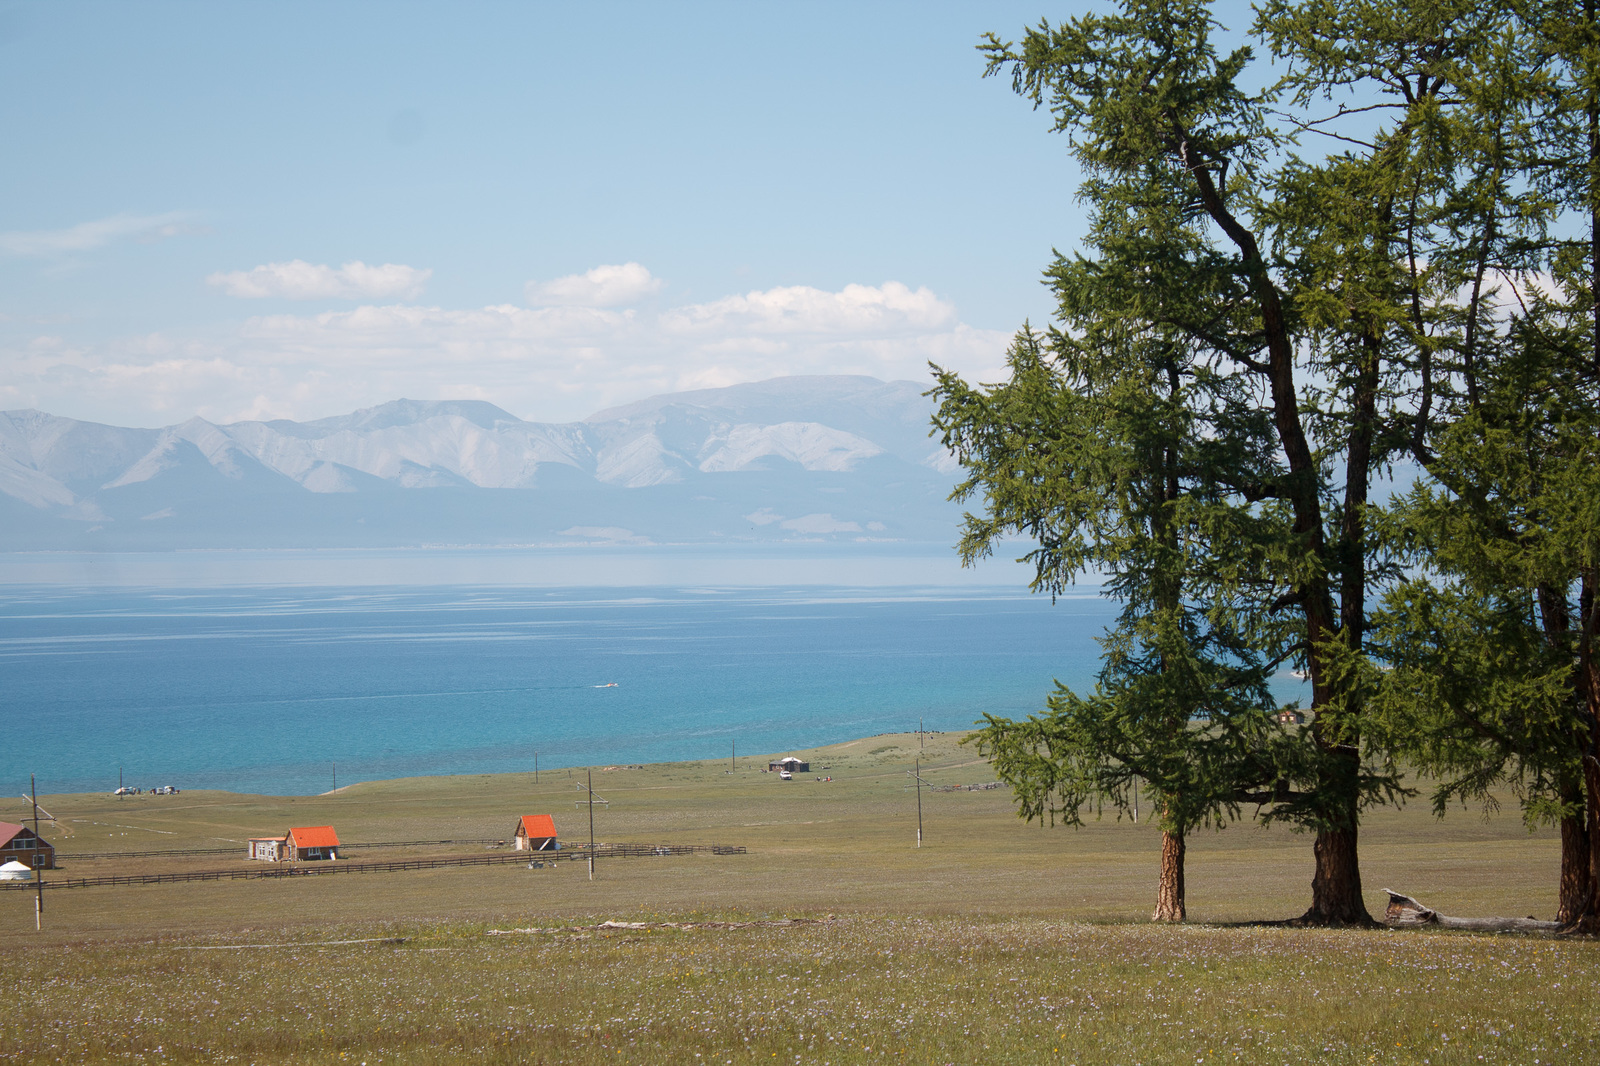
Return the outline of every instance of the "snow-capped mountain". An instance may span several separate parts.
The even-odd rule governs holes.
[[[569,424],[525,422],[489,403],[396,401],[350,414],[303,423],[283,420],[214,424],[198,418],[161,429],[130,429],[79,422],[34,411],[0,412],[0,549],[156,549],[168,547],[393,546],[411,544],[643,543],[850,539],[949,542],[955,535],[956,509],[945,500],[954,480],[952,459],[928,434],[931,406],[921,384],[859,377],[798,377],[654,397]]]

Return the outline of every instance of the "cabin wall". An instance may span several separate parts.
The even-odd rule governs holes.
[[[31,829],[25,829],[10,840],[5,847],[0,848],[0,865],[13,860],[21,862],[31,869],[55,869],[53,847],[34,835]]]
[[[18,861],[32,869],[55,869],[53,850],[48,848],[42,849],[8,849],[0,850],[0,865],[10,861]]]

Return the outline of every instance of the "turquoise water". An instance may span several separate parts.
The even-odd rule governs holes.
[[[385,588],[94,589],[35,586],[0,591],[0,699],[9,737],[0,751],[0,788],[16,794],[37,774],[41,792],[110,790],[122,771],[128,783],[283,794],[315,793],[356,781],[428,774],[520,771],[548,767],[726,757],[732,744],[752,755],[913,729],[964,730],[986,712],[1018,717],[1040,709],[1055,677],[1078,687],[1093,681],[1100,636],[1114,608],[1091,591],[1055,603],[1011,589]]]

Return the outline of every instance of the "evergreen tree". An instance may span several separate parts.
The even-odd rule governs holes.
[[[1240,413],[1217,430],[1252,464],[1222,472],[1213,511],[1227,511],[1229,529],[1248,529],[1253,572],[1230,587],[1228,619],[1254,662],[1293,662],[1309,676],[1313,720],[1293,758],[1272,756],[1273,786],[1239,793],[1270,804],[1269,813],[1317,833],[1309,923],[1366,923],[1358,857],[1359,811],[1402,792],[1382,731],[1371,732],[1371,699],[1384,677],[1368,650],[1369,596],[1395,573],[1374,528],[1373,488],[1398,458],[1423,453],[1436,414],[1431,363],[1465,333],[1470,353],[1489,308],[1481,284],[1463,311],[1454,286],[1483,229],[1456,225],[1465,173],[1452,158],[1481,106],[1476,90],[1484,72],[1516,66],[1503,11],[1460,3],[1374,5],[1354,0],[1271,2],[1260,8],[1253,32],[1288,73],[1265,90],[1248,87],[1259,71],[1249,48],[1218,54],[1208,5],[1198,0],[1126,0],[1116,12],[1039,25],[1016,46],[989,38],[990,73],[1010,70],[1016,91],[1052,112],[1087,174],[1081,192],[1098,221],[1087,259],[1059,260],[1051,272],[1070,333],[1105,318],[1129,335],[1176,336],[1192,349],[1191,364],[1239,382]],[[1201,540],[1219,572],[1233,564],[1240,542],[1228,535]],[[1490,198],[1517,184],[1502,158]],[[1098,305],[1072,295],[1080,280],[1102,288]],[[1270,426],[1269,446],[1251,434]],[[1507,217],[1498,207],[1476,221]],[[1301,156],[1308,142],[1324,154]]]
[[[1439,780],[1433,800],[1440,814],[1453,798],[1494,805],[1494,788],[1510,787],[1531,825],[1555,821],[1562,830],[1559,917],[1587,930],[1600,928],[1600,691],[1595,667],[1597,562],[1600,558],[1600,368],[1594,281],[1600,264],[1597,188],[1596,35],[1592,2],[1577,19],[1568,7],[1532,3],[1501,11],[1502,29],[1485,61],[1459,75],[1453,90],[1467,102],[1453,135],[1453,242],[1438,259],[1440,273],[1454,285],[1455,323],[1421,373],[1428,405],[1419,412],[1415,453],[1429,475],[1406,496],[1394,517],[1393,540],[1408,549],[1417,573],[1390,594],[1378,621],[1389,671],[1378,687],[1383,726],[1392,743]]]
[[[1020,530],[1034,537],[1035,591],[1061,592],[1079,574],[1103,570],[1123,610],[1117,628],[1104,640],[1105,660],[1095,692],[1078,694],[1059,684],[1045,716],[1018,722],[991,716],[976,738],[1018,796],[1021,816],[1080,824],[1084,807],[1128,809],[1141,779],[1164,836],[1154,920],[1181,921],[1185,917],[1184,862],[1187,833],[1197,825],[1223,823],[1237,814],[1242,784],[1270,781],[1271,735],[1276,729],[1265,669],[1242,638],[1231,592],[1239,571],[1214,567],[1216,537],[1229,537],[1248,552],[1248,530],[1233,529],[1235,516],[1220,500],[1238,468],[1251,465],[1237,425],[1220,434],[1216,428],[1247,408],[1238,401],[1239,381],[1195,364],[1184,338],[1142,336],[1089,309],[1104,304],[1089,263],[1058,270],[1063,320],[1077,329],[1041,337],[1025,328],[1012,344],[1009,382],[991,389],[973,389],[953,374],[939,372],[937,426],[968,472],[957,495],[983,494],[986,515],[969,516],[960,551],[967,562],[990,553],[998,537]]]

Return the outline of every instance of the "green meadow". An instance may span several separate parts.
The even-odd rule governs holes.
[[[917,797],[906,772],[919,757],[933,785],[990,783],[993,771],[954,735],[900,734],[807,751],[814,772],[783,783],[757,758],[594,770],[598,841],[744,845],[748,854],[602,859],[591,882],[583,862],[50,891],[37,933],[32,892],[0,892],[0,1062],[615,1062],[1574,1063],[1600,1059],[1593,1002],[1600,989],[1600,954],[1591,942],[1430,932],[1297,930],[1265,924],[1303,911],[1311,872],[1310,837],[1242,824],[1190,840],[1188,927],[1149,926],[1160,834],[1144,822],[1106,818],[1075,830],[1019,822],[1005,789],[922,793],[924,845],[916,848]],[[334,824],[344,842],[510,838],[518,814],[551,813],[569,844],[589,835],[579,770],[533,774],[426,778],[357,784],[320,797],[276,797],[193,791],[170,797],[42,796],[44,835],[61,849],[58,877],[247,868],[243,840],[300,825]],[[1528,833],[1513,814],[1458,811],[1439,821],[1419,803],[1369,816],[1361,850],[1369,910],[1379,915],[1389,886],[1450,914],[1553,915],[1558,848],[1553,832]],[[484,844],[353,850],[345,862],[486,853]],[[138,858],[137,851],[234,846],[236,854]],[[16,821],[32,812],[19,800],[1,801],[0,819]]]

